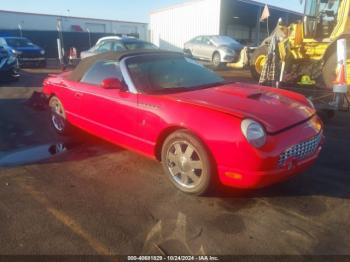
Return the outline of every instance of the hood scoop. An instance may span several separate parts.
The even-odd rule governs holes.
[[[250,99],[259,100],[263,95],[263,93],[253,93],[255,94],[251,94],[246,97]]]

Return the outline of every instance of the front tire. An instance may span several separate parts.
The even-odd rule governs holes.
[[[11,81],[16,82],[18,82],[20,77],[19,70],[20,69],[13,69],[11,74],[10,75]]]
[[[259,82],[263,67],[266,62],[267,58],[268,48],[267,44],[262,46],[258,47],[254,52],[250,61],[250,69],[252,77],[255,80]]]
[[[215,52],[212,58],[212,64],[215,69],[220,69],[222,66],[221,60],[221,56],[219,52]]]
[[[181,130],[170,135],[164,142],[162,150],[162,164],[165,172],[175,187],[184,193],[196,195],[203,195],[209,190],[213,176],[213,165],[209,153],[203,144],[194,136],[185,130]]]
[[[66,121],[66,116],[64,108],[60,100],[55,96],[54,96],[49,100],[50,116],[50,122],[52,126],[57,133],[61,135],[65,135],[69,134],[70,128],[70,126],[67,120]]]

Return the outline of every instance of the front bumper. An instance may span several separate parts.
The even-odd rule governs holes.
[[[238,60],[238,56],[237,55],[227,54],[226,55],[222,57],[221,62],[224,63],[233,63],[237,61]]]
[[[236,170],[232,168],[224,166],[218,166],[219,179],[223,185],[237,188],[248,189],[257,189],[265,187],[281,182],[285,181],[296,175],[305,171],[311,167],[314,163],[318,157],[322,149],[322,145],[320,145],[315,153],[307,158],[303,160],[294,160],[288,165],[281,167],[275,166],[277,168],[266,171],[254,171]]]
[[[217,171],[220,180],[224,185],[241,188],[253,189],[265,187],[288,179],[293,176],[306,170],[313,164],[318,157],[322,149],[324,143],[323,124],[318,116],[314,116],[308,121],[288,130],[273,135],[269,135],[266,144],[263,148],[259,149],[254,148],[246,142],[235,149],[237,153],[225,159],[217,159],[218,167]]]
[[[45,58],[43,57],[31,58],[27,58],[23,57],[25,58],[19,58],[19,61],[22,62],[36,62],[45,61]]]
[[[23,55],[22,55],[18,57],[19,64],[22,65],[28,65],[41,64],[45,63],[46,59],[46,58],[42,56],[34,57],[27,57]]]
[[[238,61],[239,59],[239,57],[240,53],[235,51],[231,52],[222,51],[220,52],[221,58],[221,62],[224,63],[233,63]]]

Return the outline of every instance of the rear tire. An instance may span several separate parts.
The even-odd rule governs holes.
[[[268,51],[268,47],[267,45],[263,45],[263,46],[258,47],[254,52],[251,58],[250,63],[250,71],[253,79],[257,81],[261,80],[260,79],[262,69],[261,67],[262,59],[266,59]]]
[[[66,121],[66,116],[64,108],[60,100],[55,96],[54,96],[49,99],[50,116],[50,122],[55,131],[60,135],[67,135],[71,132],[71,127],[67,120]]]
[[[175,187],[184,193],[196,195],[203,195],[208,191],[212,184],[214,175],[213,162],[205,146],[192,134],[185,130],[180,130],[170,135],[165,141],[162,148],[162,152],[161,156],[163,169]]]

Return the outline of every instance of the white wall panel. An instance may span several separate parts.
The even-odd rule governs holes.
[[[201,35],[217,35],[220,31],[220,22],[221,0],[195,0],[184,4],[178,5],[151,13],[150,18],[150,29],[151,41],[161,48],[178,51],[183,49],[184,43],[196,36]]]

